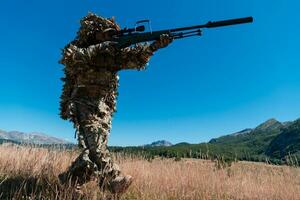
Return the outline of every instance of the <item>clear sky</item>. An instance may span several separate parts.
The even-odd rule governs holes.
[[[49,1],[33,0],[11,0],[0,2],[0,20],[1,24],[0,39],[0,68],[1,72],[0,85],[0,129],[30,132],[37,131],[74,141],[74,132],[72,124],[59,118],[59,98],[63,83],[58,79],[63,76],[62,67],[58,62],[61,53],[60,49],[74,37],[79,25],[79,20],[90,11],[106,17],[115,16],[116,20],[122,27],[134,25],[135,21],[142,19],[151,19],[153,30],[206,23],[209,20],[217,20],[250,16],[254,16],[255,22],[251,24],[205,30],[203,37],[186,39],[174,42],[169,47],[158,52],[152,58],[146,71],[124,71],[120,73],[120,83],[118,103],[118,111],[115,115],[109,145],[136,145],[145,144],[160,139],[165,139],[174,143],[181,142],[199,143],[221,135],[237,131],[249,127],[253,127],[266,120],[273,117],[281,121],[292,120],[300,117],[300,55],[300,27],[300,1],[292,0],[212,0],[208,1],[192,0],[113,1],[109,0],[53,0]]]

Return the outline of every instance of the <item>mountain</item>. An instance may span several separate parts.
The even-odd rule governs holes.
[[[274,119],[270,119],[252,129],[245,129],[242,131],[228,135],[213,139],[208,142],[211,144],[224,145],[228,147],[232,147],[235,152],[243,157],[251,155],[260,156],[264,156],[266,150],[275,137],[277,137],[285,126],[280,122]],[[246,152],[242,156],[241,152]]]
[[[145,157],[153,157],[158,156],[171,158],[176,157],[201,158],[208,159],[213,159],[222,157],[226,160],[230,161],[235,160],[260,161],[264,162],[267,160],[272,163],[281,164],[289,164],[289,159],[300,160],[300,119],[288,122],[280,122],[275,119],[270,119],[253,128],[249,128],[227,135],[212,139],[207,143],[190,144],[184,142],[169,146],[163,146],[164,142],[159,141],[147,146],[149,148],[140,147],[116,148],[112,150],[117,152],[124,151],[132,154],[145,155]]]
[[[260,132],[265,131],[265,132],[268,131],[279,130],[279,129],[284,127],[284,125],[280,122],[273,118],[271,119],[270,119],[256,127],[254,131],[262,131]]]
[[[300,159],[300,119],[293,121],[285,122],[281,123],[275,119],[270,119],[259,125],[253,129],[245,129],[239,132],[215,138],[209,141],[209,144],[213,144],[219,146],[234,152],[239,159],[254,160],[262,160],[267,158],[276,163],[285,163],[287,156],[293,156]]]
[[[2,130],[0,130],[0,140],[5,141],[5,140],[9,141],[13,141],[17,143],[23,143],[42,144],[66,144],[71,143],[65,140],[50,136],[46,135],[46,134],[34,132],[30,133],[26,133],[17,131],[11,131],[7,132]]]
[[[158,141],[153,142],[150,144],[144,145],[144,147],[166,147],[174,145],[170,142],[165,140],[160,140]]]
[[[283,158],[286,156],[292,155],[296,155],[300,156],[300,119],[297,120],[291,123],[286,127],[284,128],[280,134],[276,136],[272,142],[271,142],[266,151],[266,155],[279,159]]]
[[[255,128],[253,129],[248,128],[238,132],[229,135],[221,136],[222,137],[212,139],[209,143],[232,143],[230,144],[245,142],[249,142],[249,140],[255,140],[260,139],[258,138],[264,139],[267,137],[277,135],[284,126],[283,124],[278,121],[274,119],[269,119]]]

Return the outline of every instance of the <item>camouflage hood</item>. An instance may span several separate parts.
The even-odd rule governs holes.
[[[114,18],[105,18],[97,15],[93,13],[88,13],[88,15],[81,19],[80,22],[81,25],[79,30],[77,33],[77,41],[81,41],[76,44],[80,47],[85,47],[88,43],[89,45],[94,44],[93,40],[95,40],[95,33],[99,32],[103,32],[108,29],[111,29],[120,30],[120,26],[114,22]]]

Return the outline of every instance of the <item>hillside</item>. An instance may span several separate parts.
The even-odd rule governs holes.
[[[300,157],[300,118],[293,123],[288,126],[284,129],[283,129],[281,133],[274,138],[268,147],[266,151],[266,154],[271,157],[277,158],[278,159],[282,158],[286,156],[293,155]]]
[[[272,135],[273,136],[279,135],[280,129],[284,127],[284,125],[278,121],[274,119],[270,119],[253,129],[248,128],[238,132],[229,135],[221,136],[222,137],[212,139],[209,143],[218,144],[235,144],[233,145],[239,144],[255,142],[256,141],[262,139],[265,141],[268,141],[272,139]],[[251,143],[250,146],[252,146]]]
[[[149,157],[159,156],[166,157],[208,158],[211,159],[222,157],[226,160],[236,160],[261,161],[265,162],[267,160],[274,163],[283,164],[287,162],[286,156],[292,155],[298,159],[300,156],[300,119],[292,122],[280,122],[275,119],[270,119],[265,122],[252,129],[248,128],[238,132],[212,139],[207,143],[192,144],[186,143],[180,143],[170,146],[149,146],[141,148],[142,147],[112,147],[111,149],[116,152],[126,152],[130,154],[142,154]]]
[[[235,151],[246,151],[248,154],[253,155],[259,155],[264,154],[264,153],[273,139],[278,135],[279,135],[284,127],[284,125],[280,122],[274,119],[270,119],[254,128],[255,129],[246,129],[237,133],[235,133],[225,136],[220,137],[220,138],[213,139],[208,143],[229,146],[227,145],[234,146]]]

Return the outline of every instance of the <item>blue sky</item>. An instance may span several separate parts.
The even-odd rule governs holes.
[[[42,132],[73,141],[74,133],[72,124],[59,118],[59,98],[63,83],[58,79],[63,76],[62,67],[58,62],[61,48],[73,38],[79,26],[79,20],[90,11],[106,17],[115,16],[116,20],[122,27],[133,26],[135,21],[142,19],[150,19],[154,30],[207,23],[207,21],[250,16],[254,16],[255,22],[251,24],[215,29],[204,30],[203,37],[186,39],[174,42],[169,47],[158,52],[152,58],[146,71],[124,71],[120,73],[120,83],[118,105],[118,110],[115,115],[109,145],[140,145],[160,139],[165,139],[175,143],[184,141],[194,143],[203,142],[215,137],[249,127],[253,127],[266,120],[273,117],[281,121],[292,120],[300,117],[300,67],[299,53],[300,41],[299,15],[300,2],[295,0],[280,1],[276,0],[246,0],[210,1],[188,0],[183,1],[175,0],[160,1],[156,0],[146,3],[142,1],[74,0],[62,1],[12,0],[1,2],[0,11],[1,28],[0,35],[0,68],[1,72],[0,87],[0,129],[30,132],[35,131]]]

